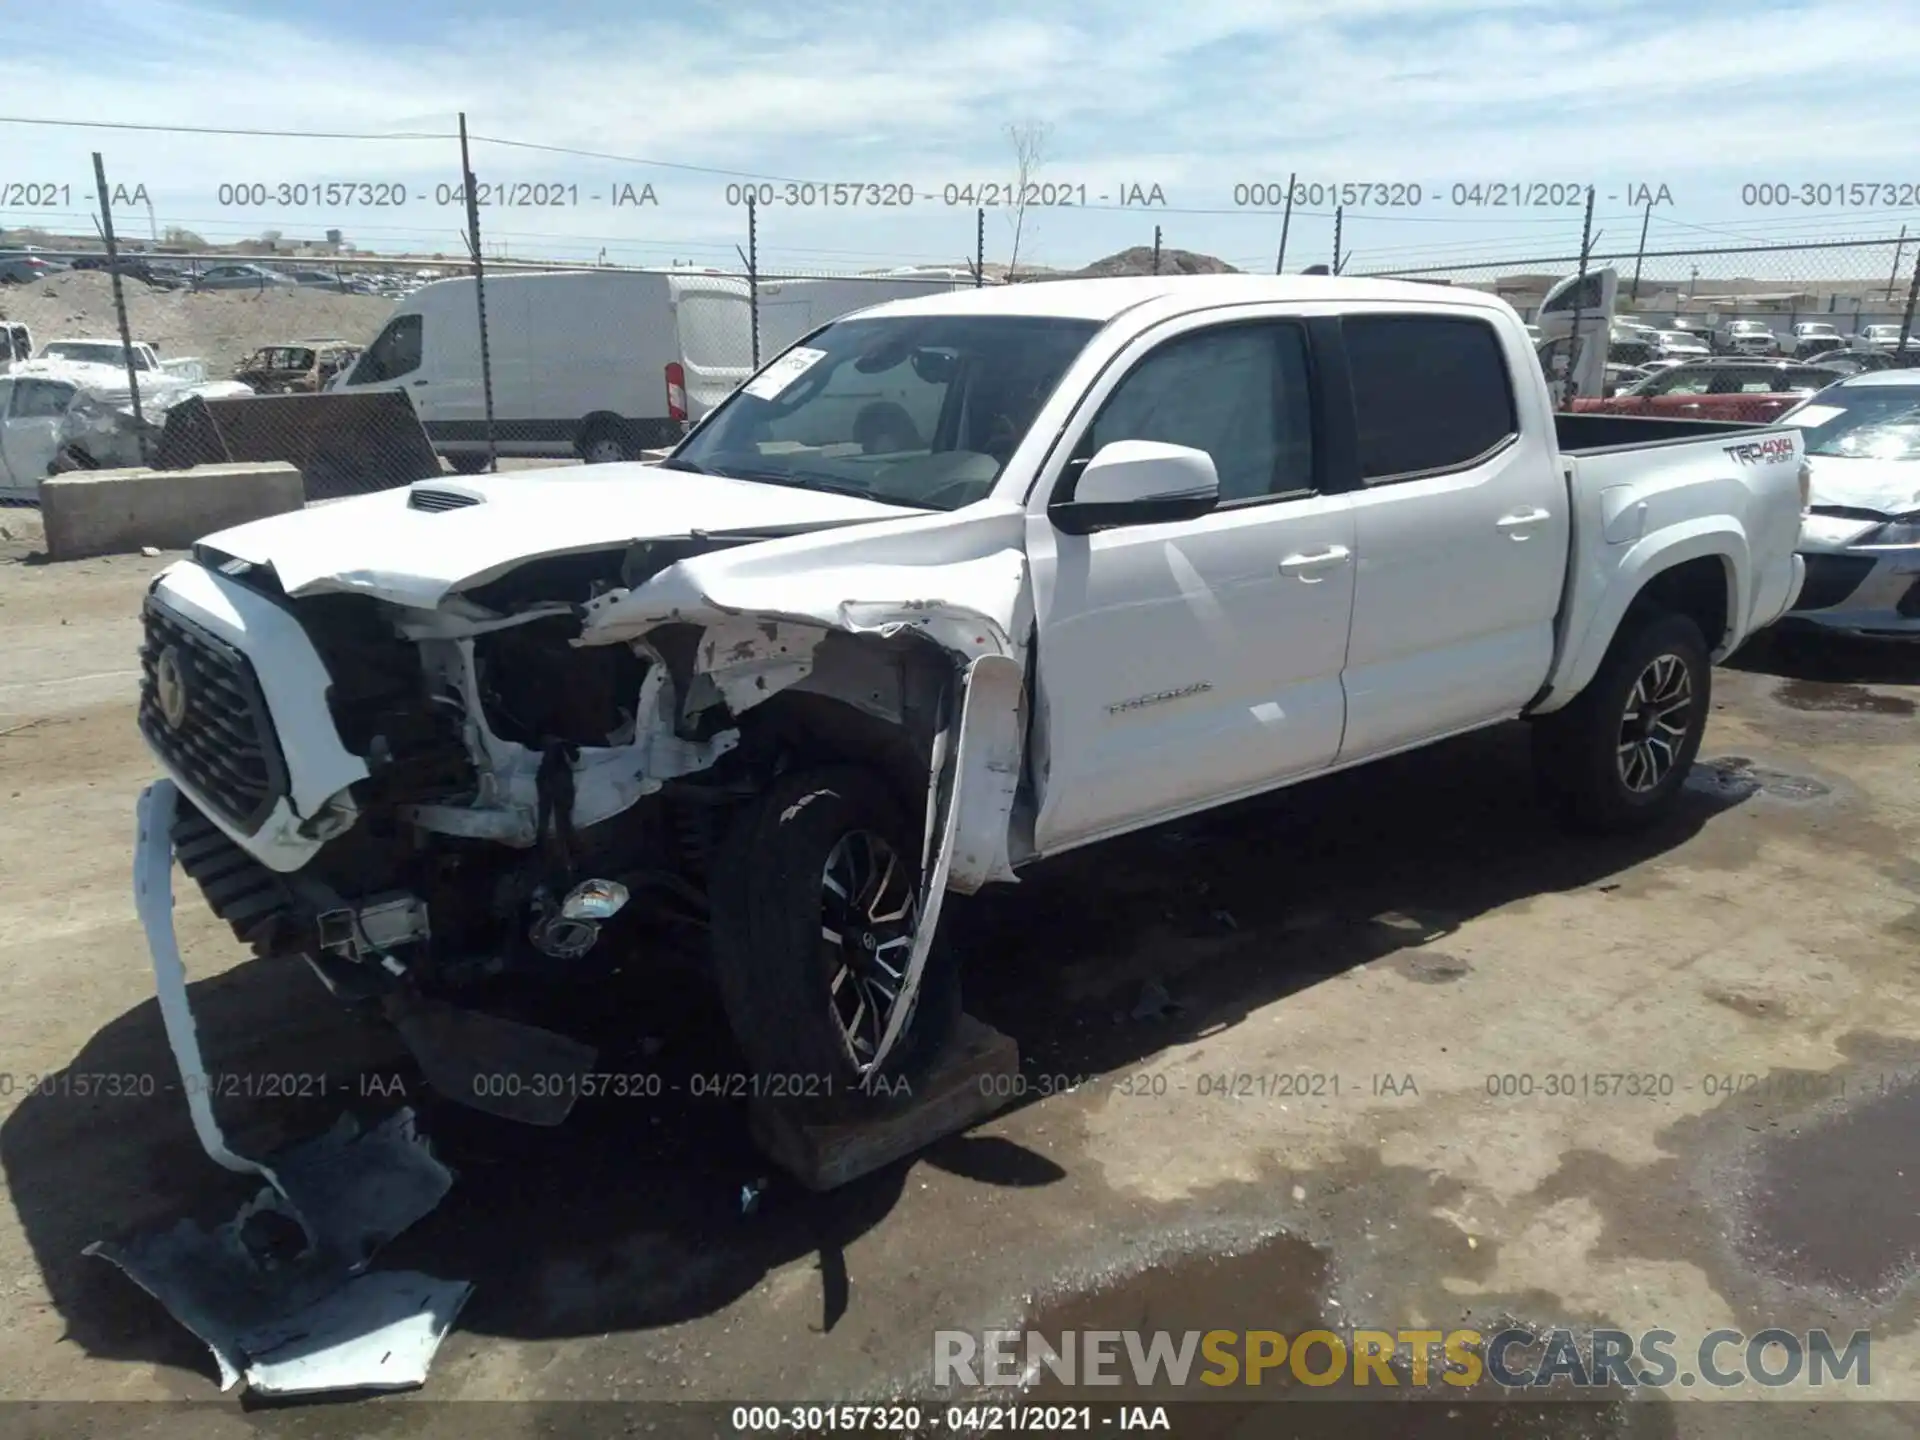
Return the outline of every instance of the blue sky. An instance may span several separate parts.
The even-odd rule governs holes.
[[[1920,202],[1920,32],[1909,0],[1569,7],[1530,0],[1183,0],[1177,5],[982,3],[936,8],[863,0],[796,6],[477,0],[258,7],[199,0],[67,0],[0,49],[0,113],[13,116],[234,128],[447,133],[464,107],[475,135],[767,176],[783,201],[786,180],[904,185],[916,195],[910,208],[765,207],[759,219],[763,264],[829,270],[962,259],[972,252],[974,216],[955,187],[1012,176],[1011,123],[1047,126],[1040,182],[1085,191],[1093,206],[1028,211],[1021,253],[1039,263],[1075,265],[1153,236],[1251,268],[1272,266],[1279,217],[1236,205],[1236,186],[1285,182],[1419,186],[1419,205],[1355,204],[1343,227],[1353,269],[1569,253],[1578,248],[1580,207],[1455,204],[1453,187],[1534,181],[1569,193],[1596,184],[1602,248],[1633,247],[1640,223],[1625,198],[1637,184],[1668,191],[1651,227],[1654,247],[1920,232],[1920,207],[1884,193],[1855,205],[1743,204],[1742,185],[1883,183]],[[0,185],[55,185],[32,196],[0,192],[0,224],[90,229],[91,150],[103,150],[113,184],[146,187],[155,226],[179,224],[215,240],[338,228],[368,247],[457,250],[461,214],[433,197],[459,177],[452,143],[227,137],[0,124]],[[731,263],[746,227],[721,175],[480,144],[473,155],[480,179],[567,186],[568,205],[487,210],[488,248],[568,258]],[[397,182],[409,199],[398,208],[223,203],[223,184],[299,185],[334,181]],[[1288,269],[1332,257],[1331,202],[1295,215]],[[1164,197],[1165,210],[1098,205],[1130,185]],[[1011,214],[987,216],[988,259],[1008,258]],[[607,200],[617,185],[652,185],[657,205],[615,209]],[[136,236],[151,223],[143,205],[117,217]]]

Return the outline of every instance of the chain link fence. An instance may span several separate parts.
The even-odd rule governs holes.
[[[1079,271],[1047,270],[1018,259],[1020,226],[1008,224],[1006,262],[989,263],[988,234],[1004,218],[983,205],[919,204],[895,265],[872,265],[870,230],[810,251],[786,241],[818,235],[819,208],[803,223],[775,183],[734,179],[724,187],[738,240],[686,256],[647,257],[634,241],[595,234],[578,184],[496,184],[474,174],[471,152],[493,142],[465,135],[433,141],[442,179],[415,187],[437,221],[375,254],[331,228],[210,244],[191,221],[138,208],[96,155],[95,238],[41,248],[47,264],[72,270],[0,289],[14,404],[62,413],[55,446],[26,471],[280,459],[300,467],[313,500],[406,484],[429,475],[643,458],[671,445],[762,365],[827,321],[882,302],[954,289],[1096,274],[1184,274],[1216,269],[1404,278],[1483,290],[1506,299],[1531,322],[1553,285],[1606,265],[1620,275],[1607,390],[1697,354],[1830,363],[1835,355],[1909,358],[1920,279],[1920,240],[1902,233],[1774,244],[1648,245],[1653,209],[1634,219],[1636,246],[1602,245],[1591,202],[1531,227],[1551,244],[1489,243],[1470,255],[1435,222],[1430,245],[1409,244],[1407,218],[1297,204],[1290,185],[1280,207],[1104,216],[1099,236],[1109,245],[1137,223],[1137,242]],[[1179,248],[1181,214],[1217,217],[1246,242],[1225,261]],[[314,198],[316,217],[378,183],[297,182],[288,203]],[[36,355],[69,341],[86,353],[63,366],[21,359],[30,329]],[[804,186],[798,200],[863,190],[912,192],[905,186]],[[865,222],[906,236],[907,205]],[[635,183],[608,181],[600,201],[615,206],[634,196]],[[274,187],[251,182],[221,187],[255,200]]]

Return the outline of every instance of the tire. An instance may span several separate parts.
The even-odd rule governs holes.
[[[911,1018],[882,1070],[864,1074],[848,1033],[877,1042],[880,1022],[860,1008],[885,984],[882,955],[897,956],[902,970],[911,945],[912,925],[879,923],[857,930],[840,915],[825,882],[830,864],[844,880],[876,838],[901,867],[875,898],[884,916],[902,896],[919,897],[918,830],[878,774],[857,766],[832,764],[782,775],[737,816],[715,858],[710,886],[714,959],[719,989],[736,1040],[756,1080],[755,1093],[793,1096],[803,1112],[822,1117],[874,1113],[907,1102],[952,1034],[960,1013],[957,964],[938,939],[929,955]],[[833,983],[843,969],[853,982]]]
[[[1570,704],[1533,722],[1533,760],[1543,800],[1570,828],[1589,833],[1625,833],[1651,826],[1672,811],[1699,748],[1711,702],[1711,668],[1707,645],[1697,624],[1685,615],[1651,612],[1637,619],[1630,613],[1593,679]]]
[[[583,428],[575,446],[582,461],[587,464],[614,463],[635,458],[635,452],[623,425],[617,421],[604,419],[591,422]]]
[[[450,454],[444,457],[454,473],[465,475],[479,474],[487,470],[488,458],[485,453],[464,453]]]

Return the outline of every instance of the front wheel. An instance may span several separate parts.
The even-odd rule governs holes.
[[[609,419],[591,421],[583,430],[576,442],[576,449],[582,461],[587,464],[617,463],[635,458],[635,452],[624,425]]]
[[[1682,614],[1654,614],[1639,622],[1627,621],[1591,682],[1568,706],[1534,721],[1533,748],[1535,769],[1543,797],[1562,819],[1578,830],[1621,833],[1646,827],[1671,811],[1700,746],[1710,705],[1711,671],[1708,647],[1696,622]]]
[[[909,1096],[951,1036],[959,1017],[958,967],[937,940],[915,988],[909,985],[909,959],[920,927],[921,897],[918,832],[879,775],[857,766],[833,765],[795,771],[777,779],[738,816],[716,857],[711,884],[715,969],[732,1030],[756,1080],[756,1093],[790,1096],[818,1115],[860,1113]],[[883,1036],[901,1006],[908,1006],[903,1030],[883,1066],[873,1065]]]

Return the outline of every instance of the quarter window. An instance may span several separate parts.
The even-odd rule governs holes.
[[[1361,479],[1372,483],[1462,467],[1492,453],[1518,432],[1517,416],[1506,359],[1495,330],[1481,320],[1433,315],[1347,316],[1341,324],[1352,378]]]

